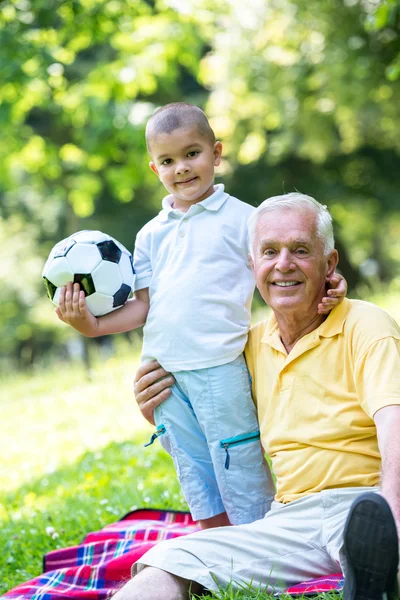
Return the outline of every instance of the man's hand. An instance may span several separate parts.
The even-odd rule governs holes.
[[[96,337],[98,328],[98,319],[88,310],[85,299],[85,293],[81,291],[78,283],[73,284],[70,282],[60,289],[59,306],[54,310],[60,320],[74,328],[82,334],[89,337]]]
[[[142,414],[147,421],[153,425],[155,425],[153,413],[155,408],[170,396],[171,392],[169,388],[174,384],[175,380],[173,376],[162,368],[157,361],[152,361],[141,366],[136,373],[134,381],[134,392],[136,401]]]
[[[343,276],[335,272],[331,277],[327,278],[327,285],[330,287],[327,291],[327,296],[323,297],[321,302],[318,306],[318,314],[327,314],[334,308],[343,300],[346,295],[347,291],[347,282]]]

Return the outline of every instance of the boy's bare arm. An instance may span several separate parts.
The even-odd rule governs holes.
[[[318,306],[318,314],[327,314],[334,308],[343,301],[346,295],[347,291],[347,282],[343,276],[335,272],[331,277],[327,278],[327,296],[323,297],[321,302]]]
[[[95,317],[88,309],[86,304],[84,291],[80,291],[79,284],[68,283],[60,292],[59,305],[55,311],[59,319],[68,324],[87,337],[96,337],[104,335],[129,331],[134,329],[144,324],[146,319],[149,307],[149,297],[148,288],[137,291],[134,298],[127,301],[125,305],[119,309],[101,317]]]

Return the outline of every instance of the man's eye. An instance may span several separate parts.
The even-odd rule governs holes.
[[[191,151],[188,153],[188,157],[194,157],[198,155],[199,153],[199,151],[197,150],[193,151]]]
[[[162,165],[168,165],[172,163],[172,159],[168,158],[169,159],[164,159],[161,164]]]
[[[266,256],[273,256],[275,253],[276,252],[272,249],[266,249],[263,251],[263,255]]]
[[[298,248],[296,251],[297,254],[304,255],[308,254],[308,251],[304,248]]]

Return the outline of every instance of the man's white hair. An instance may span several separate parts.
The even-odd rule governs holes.
[[[310,210],[315,213],[317,224],[317,235],[323,244],[325,256],[329,255],[334,249],[334,238],[332,218],[326,206],[320,203],[312,197],[296,192],[271,197],[263,201],[252,214],[248,221],[248,226],[250,250],[250,254],[254,259],[254,243],[257,224],[261,216],[266,213],[288,208],[305,208]]]

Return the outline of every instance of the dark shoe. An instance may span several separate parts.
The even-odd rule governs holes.
[[[344,531],[344,548],[347,564],[347,568],[344,585],[344,600],[397,600],[398,596],[397,576],[399,556],[397,529],[389,505],[383,497],[376,493],[366,492],[355,500],[349,512]]]

